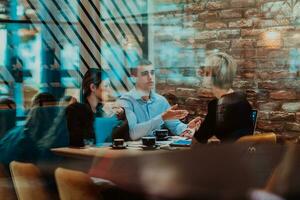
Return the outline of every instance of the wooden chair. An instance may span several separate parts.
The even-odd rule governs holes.
[[[17,199],[17,197],[15,193],[11,179],[5,172],[4,166],[1,163],[0,165],[0,200],[13,200]]]
[[[276,134],[274,133],[263,133],[265,134],[260,134],[245,136],[242,137],[237,140],[236,143],[261,143],[276,144]]]
[[[10,169],[12,176],[14,186],[19,200],[30,200],[35,199],[44,200],[53,199],[47,190],[40,171],[34,164],[17,162],[13,160],[10,164]]]
[[[67,169],[59,168],[55,170],[55,177],[58,188],[59,194],[61,200],[76,200],[87,199],[91,200],[102,199],[101,192],[101,191],[96,184],[94,184],[88,175],[82,172]]]
[[[299,191],[300,185],[299,174],[298,172],[300,160],[299,156],[299,148],[296,147],[299,145],[291,144],[293,145],[289,145],[287,150],[282,160],[274,170],[267,181],[264,190],[270,192],[274,193],[278,195],[283,196],[291,194],[295,195],[295,193],[298,198],[300,193]]]

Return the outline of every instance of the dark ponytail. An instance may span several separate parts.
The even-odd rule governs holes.
[[[101,83],[101,76],[102,74],[100,69],[94,68],[90,68],[85,74],[82,81],[82,98],[83,102],[86,102],[87,100],[87,98],[91,93],[90,85],[93,84],[98,88]]]

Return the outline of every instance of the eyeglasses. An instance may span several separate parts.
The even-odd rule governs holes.
[[[151,70],[149,71],[143,71],[141,72],[141,76],[148,76],[150,74],[153,76],[155,74],[155,70]]]

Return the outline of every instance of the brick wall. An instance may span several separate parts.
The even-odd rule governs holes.
[[[167,4],[177,5],[176,10],[158,14],[153,17],[153,49],[155,64],[158,69],[157,78],[157,91],[163,94],[168,93],[175,95],[180,106],[189,110],[192,118],[195,115],[205,115],[207,103],[212,97],[209,89],[205,87],[205,77],[195,75],[196,71],[203,63],[207,54],[213,51],[223,51],[233,56],[238,64],[237,76],[234,82],[234,89],[245,91],[253,107],[259,110],[257,129],[264,132],[271,131],[278,133],[300,133],[300,31],[300,1],[293,6],[294,1],[264,0],[260,1],[252,0],[203,1],[197,0],[167,0]],[[280,34],[280,39],[277,46],[269,46],[263,38],[264,33],[272,30]]]

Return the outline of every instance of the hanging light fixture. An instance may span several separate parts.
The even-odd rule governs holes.
[[[282,36],[280,32],[279,31],[271,30],[270,30],[263,33],[262,33],[261,37],[262,45],[267,48],[273,49],[277,49],[281,47],[282,47]]]

